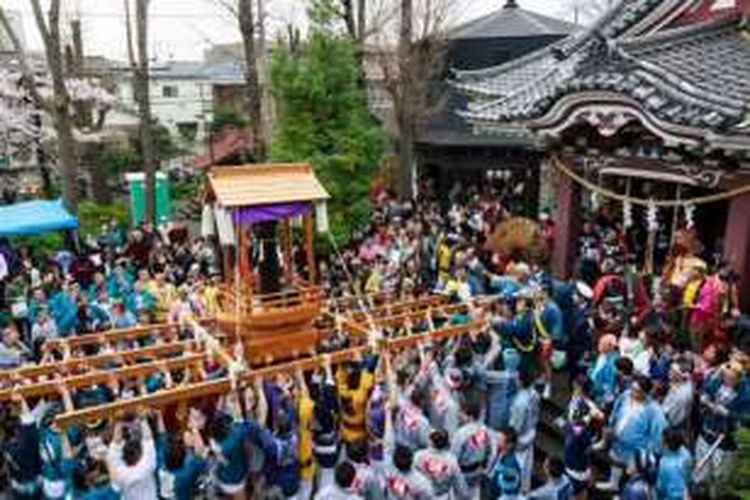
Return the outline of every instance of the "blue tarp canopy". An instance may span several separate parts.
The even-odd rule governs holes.
[[[36,200],[18,203],[12,205],[0,206],[0,236],[25,235],[33,235],[53,231],[76,229],[78,225],[78,218],[69,213],[64,206],[62,200]]]

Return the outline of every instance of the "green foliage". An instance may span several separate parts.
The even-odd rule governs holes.
[[[138,153],[132,145],[115,144],[117,145],[108,146],[103,152],[101,158],[100,163],[109,176],[120,176],[122,173],[137,170],[140,164],[140,158]]]
[[[183,181],[177,181],[171,184],[170,191],[172,198],[174,202],[185,202],[196,199],[198,192],[199,194],[203,180],[199,177]]]
[[[719,493],[727,495],[737,495],[741,498],[746,498],[750,499],[750,429],[745,427],[736,432],[735,438],[737,445],[737,449],[735,457],[732,464],[732,470],[727,474],[726,478],[719,483]]]
[[[178,156],[183,153],[182,149],[176,144],[167,128],[154,120],[152,127],[152,134],[154,145],[154,151],[157,162],[169,159]],[[136,151],[140,152],[140,142],[136,140]]]
[[[64,248],[64,241],[62,233],[58,232],[51,232],[38,235],[28,236],[16,236],[11,238],[11,242],[15,248],[26,247],[30,249],[33,258],[41,260],[45,259]]]
[[[119,176],[126,172],[138,171],[142,170],[141,149],[139,137],[135,135],[127,143],[110,145],[105,148],[101,156],[100,163],[109,175]],[[174,141],[166,127],[154,121],[152,127],[155,153],[158,161],[167,160],[181,154],[182,151]]]
[[[230,108],[220,108],[215,111],[213,120],[211,124],[211,128],[212,132],[217,132],[229,128],[243,128],[247,126],[249,122],[246,118],[240,115],[234,110]]]
[[[308,17],[309,17],[312,24],[319,30],[326,31],[331,29],[336,19],[340,19],[341,17],[340,6],[333,0],[311,0],[307,10]]]
[[[275,50],[270,67],[271,85],[277,108],[277,115],[270,154],[274,161],[310,162],[331,196],[329,209],[331,229],[338,243],[343,244],[368,221],[370,210],[369,191],[370,181],[377,169],[385,148],[385,134],[368,112],[365,94],[358,83],[359,71],[354,44],[348,37],[315,27],[306,40],[293,50],[281,45]]]
[[[128,206],[124,203],[120,202],[115,202],[111,204],[101,205],[91,202],[81,202],[78,206],[78,214],[80,226],[79,232],[83,235],[88,234],[98,234],[103,224],[114,221],[119,225],[127,225],[130,220],[130,215]]]

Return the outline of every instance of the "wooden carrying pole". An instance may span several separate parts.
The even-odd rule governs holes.
[[[58,427],[65,428],[77,423],[111,417],[119,413],[141,407],[157,407],[191,399],[225,394],[233,387],[229,377],[189,384],[170,389],[164,389],[150,394],[65,413],[57,416],[55,422]],[[427,341],[445,339],[465,335],[475,331],[479,331],[486,327],[485,323],[474,322],[469,324],[449,326],[431,332],[383,341],[382,350],[395,351],[414,346]],[[297,370],[308,371],[321,366],[328,355],[320,355],[299,360],[245,372],[241,379],[246,383],[250,383],[259,378],[263,379],[270,378],[280,373],[289,373]],[[331,363],[339,363],[350,360],[368,350],[368,346],[361,346],[330,353]]]
[[[119,380],[142,377],[165,370],[172,370],[196,366],[208,359],[208,355],[204,353],[189,353],[177,358],[167,358],[157,361],[137,364],[116,369],[111,371],[99,370],[62,379],[51,380],[19,386],[14,388],[0,390],[0,401],[11,399],[15,390],[25,397],[37,397],[56,394],[58,385],[62,383],[70,389],[85,388],[100,384],[106,384],[114,378]]]
[[[42,348],[46,351],[62,351],[66,344],[72,350],[89,345],[100,345],[103,343],[112,343],[125,340],[135,340],[170,331],[177,331],[185,326],[177,323],[165,323],[167,324],[139,326],[133,328],[121,329],[115,329],[100,333],[76,336],[72,336],[67,338],[53,339],[47,340]],[[202,326],[214,326],[216,322],[215,318],[205,318],[197,321]]]
[[[198,344],[195,340],[162,343],[140,348],[102,353],[90,356],[79,356],[52,362],[25,366],[12,370],[0,371],[0,381],[19,378],[28,379],[59,374],[64,374],[69,371],[81,368],[89,369],[103,367],[111,363],[126,362],[137,362],[146,358],[156,357],[160,358],[195,351]]]
[[[367,313],[360,311],[354,311],[344,316],[359,321],[366,320],[368,315],[372,317],[380,316],[383,313],[389,315],[432,307],[436,307],[448,303],[448,297],[437,295],[430,296],[416,299],[404,302],[398,302],[391,304],[387,303],[368,310]]]

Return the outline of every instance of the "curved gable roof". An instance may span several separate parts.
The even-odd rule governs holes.
[[[447,35],[448,40],[501,38],[528,37],[537,36],[564,36],[572,33],[577,30],[577,26],[559,19],[547,16],[523,9],[515,2],[509,1],[503,8],[490,14],[467,22],[450,31]]]

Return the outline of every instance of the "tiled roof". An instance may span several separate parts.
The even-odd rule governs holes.
[[[585,34],[572,36],[554,45],[502,66],[479,72],[458,72],[456,86],[475,97],[463,114],[472,121],[498,121],[538,119],[563,97],[581,92],[608,93],[625,96],[659,119],[671,124],[706,129],[719,133],[741,133],[750,108],[750,42],[739,32],[737,17],[667,29],[657,29],[659,16],[666,12],[673,16],[684,11],[690,1],[677,5],[671,0],[634,0],[622,2],[597,24],[598,28]],[[641,34],[648,27],[651,33]]]
[[[576,30],[576,26],[561,20],[523,9],[517,3],[509,2],[502,8],[490,14],[468,22],[450,31],[446,36],[450,40],[540,36],[547,35],[568,35]]]
[[[198,61],[171,61],[165,63],[153,65],[150,70],[152,78],[157,79],[203,80],[222,82],[244,82],[244,69],[243,65],[235,63],[224,63],[208,64]]]
[[[225,207],[253,206],[304,201],[313,201],[329,199],[328,194],[316,177],[312,168],[309,164],[262,164],[226,167],[216,167],[210,171],[208,177],[211,188],[219,203]]]

